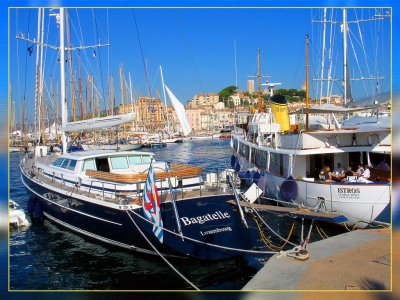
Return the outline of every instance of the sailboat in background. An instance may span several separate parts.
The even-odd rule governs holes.
[[[164,81],[164,76],[163,71],[161,65],[160,67],[161,81],[163,88],[164,99],[165,103],[165,107],[167,111],[167,130],[170,137],[171,142],[178,143],[183,141],[183,139],[188,140],[187,136],[191,133],[192,129],[189,123],[186,112],[185,107],[179,100],[171,91],[167,86]],[[171,102],[180,125],[182,134],[178,133],[170,132],[174,130],[172,130],[169,122],[167,104],[167,99],[166,95],[167,93]],[[163,142],[166,142],[165,138]]]

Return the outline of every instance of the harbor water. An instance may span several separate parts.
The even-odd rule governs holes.
[[[121,249],[89,239],[61,227],[45,219],[44,223],[32,223],[30,227],[10,230],[9,246],[10,264],[10,290],[188,290],[192,288],[168,267],[162,259],[156,256],[140,254]],[[171,259],[175,267],[199,288],[205,290],[240,290],[261,267],[267,258],[246,257],[242,259],[234,259],[226,261],[207,263],[190,259]],[[168,144],[167,148],[139,150],[155,152],[155,159],[175,163],[187,163],[202,166],[205,172],[225,169],[229,164],[231,152],[228,140],[213,139],[205,141],[194,141],[178,144]],[[20,153],[11,153],[10,158],[10,198],[19,204],[25,211],[29,196],[21,181],[18,164],[20,159]],[[294,220],[285,217],[269,216],[267,221],[286,236]],[[291,238],[296,239],[297,229]],[[313,233],[314,240],[319,238]],[[278,240],[277,244],[284,243]]]

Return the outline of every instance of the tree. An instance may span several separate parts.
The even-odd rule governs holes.
[[[225,99],[228,99],[237,89],[237,87],[235,86],[229,86],[223,89],[218,93],[219,95],[219,102],[223,102],[225,97]]]

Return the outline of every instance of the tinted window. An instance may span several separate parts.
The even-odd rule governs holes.
[[[70,161],[69,159],[64,159],[64,160],[61,165],[62,168],[67,168],[68,165]]]
[[[70,162],[67,168],[70,170],[73,170],[71,171],[75,170],[75,169],[77,162],[76,160],[70,160]]]
[[[64,160],[63,158],[59,158],[53,162],[52,165],[55,166],[60,167],[62,163]]]

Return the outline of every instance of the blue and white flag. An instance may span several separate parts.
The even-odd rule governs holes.
[[[146,218],[153,223],[153,232],[162,244],[163,242],[163,224],[161,216],[160,205],[160,201],[156,185],[156,179],[151,163],[149,169],[143,193],[143,212]]]

